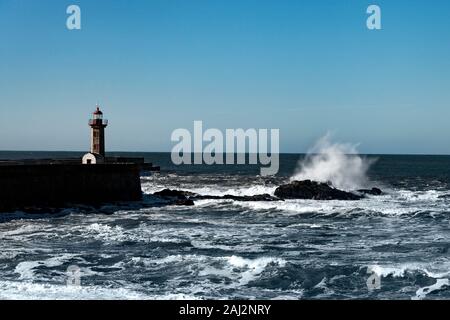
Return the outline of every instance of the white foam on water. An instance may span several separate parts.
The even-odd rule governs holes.
[[[270,300],[297,300],[301,299],[304,295],[304,290],[302,289],[298,290],[291,290],[292,294],[290,295],[286,294],[282,294],[275,297]]]
[[[318,297],[326,297],[331,296],[335,293],[332,289],[328,287],[327,282],[328,284],[328,278],[326,277],[324,277],[319,283],[314,286],[315,289],[318,289],[323,290],[323,294],[318,295]]]
[[[217,250],[217,249],[225,251],[239,252],[248,253],[254,253],[263,252],[263,250],[260,245],[254,244],[252,243],[248,244],[244,244],[242,243],[238,245],[223,245],[215,243],[213,243],[209,241],[192,240],[191,243],[193,247],[200,249],[208,249]]]
[[[233,283],[224,287],[233,288],[239,286],[243,286],[256,279],[260,276],[269,265],[276,265],[278,269],[284,267],[287,262],[283,258],[265,257],[261,257],[253,259],[249,259],[234,255],[223,257],[215,257],[200,255],[192,255],[171,255],[160,259],[140,258],[132,258],[130,262],[134,264],[143,264],[147,266],[168,264],[187,263],[197,267],[191,271],[196,272],[196,276],[204,277],[215,276],[219,276],[227,278],[233,281]]]
[[[275,202],[249,202],[229,200],[197,200],[191,210],[200,210],[212,207],[219,210],[223,209],[227,209],[227,206],[233,205],[237,208],[260,213],[263,211],[268,212],[275,211],[284,214],[300,214],[304,213],[339,214],[349,215],[356,214],[377,214],[390,216],[415,215],[425,212],[434,216],[447,212],[450,205],[450,199],[441,197],[447,195],[449,191],[439,190],[416,191],[408,190],[399,190],[385,189],[385,194],[381,196],[375,196],[367,195],[365,199],[357,201],[327,201],[305,200],[291,200]],[[167,185],[153,186],[148,181],[148,188],[154,188],[152,192],[159,191],[165,188],[179,189],[199,194],[206,195],[221,196],[228,194],[239,196],[248,196],[266,193],[273,196],[276,186],[258,185],[246,185],[239,187],[231,187],[216,185],[210,185],[204,186],[193,183],[187,183],[185,187],[177,185]],[[367,187],[366,183],[357,183],[350,188],[348,184],[345,189],[354,190],[360,187]],[[361,181],[366,178],[354,178]]]
[[[15,268],[14,272],[19,274],[19,280],[36,280],[35,273],[35,268],[40,267],[53,268],[61,265],[68,261],[70,261],[78,255],[72,254],[63,254],[43,260],[33,261],[26,261],[18,263]]]
[[[257,212],[264,211],[276,211],[285,214],[317,213],[328,214],[360,214],[365,212],[386,215],[396,216],[414,214],[419,214],[422,212],[427,212],[433,214],[446,213],[450,204],[450,199],[445,199],[441,197],[447,194],[447,191],[433,190],[422,191],[402,190],[385,190],[387,193],[381,196],[373,196],[369,195],[364,199],[357,201],[341,201],[335,200],[329,201],[307,200],[292,200],[269,202],[261,201],[251,202],[228,200],[201,200],[195,201],[195,208],[199,209],[211,207],[220,208],[232,204],[244,209]],[[200,194],[218,195],[219,196],[226,194],[239,195],[253,195],[265,193],[273,195],[276,187],[262,186],[250,186],[231,189],[213,187],[191,188],[185,190]]]
[[[314,229],[318,228],[322,228],[324,226],[320,224],[310,223],[298,223],[296,224],[292,224],[287,226],[287,228],[307,227],[308,228]],[[328,226],[327,227],[331,229],[334,227]]]
[[[115,241],[122,242],[127,240],[123,227],[117,226],[112,227],[108,225],[97,223],[92,224],[85,227],[85,233],[86,237],[91,237],[97,240],[102,240],[106,239],[111,241]]]
[[[297,172],[290,180],[311,180],[325,183],[330,182],[337,188],[345,190],[355,190],[368,187],[369,182],[367,176],[367,171],[374,162],[374,160],[364,158],[358,155],[356,145],[331,142],[331,136],[329,133],[317,141],[314,147],[309,150],[307,156],[299,162]]]
[[[217,286],[208,280],[212,276],[217,276],[231,280],[231,283],[221,285],[222,288],[234,289],[246,285],[250,282],[257,279],[266,269],[270,264],[279,268],[285,267],[286,263],[285,259],[270,257],[261,257],[253,259],[248,259],[235,255],[231,256],[219,257],[200,255],[187,254],[185,255],[171,255],[158,259],[139,257],[133,257],[127,262],[121,262],[120,268],[126,268],[131,266],[141,266],[152,267],[159,266],[166,269],[166,265],[176,266],[181,264],[189,266],[188,270],[192,273],[192,277],[199,277],[204,278],[193,285],[192,293],[201,293],[205,297],[205,291],[216,290]],[[172,280],[176,286],[176,278]]]
[[[395,194],[397,195],[396,200],[402,201],[413,202],[425,202],[430,203],[428,202],[444,201],[444,199],[440,198],[442,196],[447,194],[448,193],[444,191],[432,190],[422,191],[400,190]]]
[[[225,186],[215,185],[207,186],[203,186],[189,185],[185,186],[175,185],[156,185],[149,183],[145,183],[142,187],[143,192],[147,194],[152,194],[156,192],[162,191],[164,189],[171,189],[180,190],[202,195],[221,196],[228,194],[228,195],[239,196],[249,196],[261,194],[268,194],[273,195],[276,188],[276,186],[257,185],[237,187],[232,188]]]
[[[36,283],[24,281],[20,282],[4,281],[0,281],[0,299],[10,300],[8,299],[17,300],[15,299],[25,300],[84,300],[103,299],[107,300],[126,299],[130,300],[160,298],[164,300],[165,296],[157,297],[159,296],[149,296],[124,288],[113,288],[89,286],[68,286],[63,284],[59,285],[51,284]]]
[[[27,220],[13,220],[15,221],[0,224],[0,240],[3,241],[11,240],[30,241],[35,238],[51,238],[55,236],[55,232],[56,228],[48,224],[44,223],[45,220],[36,221],[33,223],[26,223]]]
[[[333,213],[340,209],[344,207],[342,203],[331,201],[300,200],[284,200],[286,201],[275,202],[257,201],[251,202],[237,201],[236,204],[252,211],[262,211],[271,212],[275,211],[282,212],[286,214],[291,214],[312,213],[310,212],[319,213]]]
[[[226,258],[227,262],[234,268],[242,269],[246,271],[243,271],[240,276],[239,285],[245,285],[254,280],[264,271],[269,264],[275,264],[282,269],[286,264],[286,260],[279,258],[268,257],[264,257],[253,259],[247,259],[237,256],[233,256]]]
[[[437,278],[441,278],[450,277],[450,270],[448,262],[444,263],[437,262],[433,263],[407,263],[396,265],[385,266],[377,265],[373,265],[368,267],[368,272],[372,272],[376,274],[381,277],[393,276],[394,277],[404,277],[408,273],[412,273],[417,272],[422,273],[429,277],[437,279]]]
[[[4,250],[0,252],[0,259],[14,259],[22,253],[17,250],[11,249],[4,249]]]
[[[40,230],[41,228],[39,225],[35,224],[25,224],[24,225],[22,221],[14,221],[13,223],[9,223],[8,229],[12,229],[10,230],[3,230],[0,234],[0,239],[5,239],[12,236],[21,235],[35,232]],[[16,224],[18,227],[15,228]]]
[[[142,257],[133,257],[130,262],[135,265],[144,264],[142,265],[148,266],[157,265],[172,264],[189,262],[190,263],[201,263],[206,262],[211,259],[207,256],[199,255],[194,255],[190,254],[184,255],[179,254],[177,255],[170,255],[160,259],[154,259]]]
[[[416,295],[417,296],[412,297],[412,300],[421,300],[425,298],[429,294],[434,291],[437,291],[450,286],[450,282],[449,279],[437,279],[435,284],[434,284],[430,286],[421,288],[417,290]]]
[[[431,212],[435,214],[444,213],[448,212],[449,205],[449,201],[438,197],[442,194],[437,191],[418,192],[402,191],[397,192],[380,196],[369,196],[364,199],[356,201],[324,200],[291,200],[267,202],[265,201],[253,201],[249,202],[241,201],[233,201],[236,206],[255,212],[278,212],[285,215],[307,213],[332,214],[357,215],[374,213],[389,216],[397,216],[415,214],[419,214],[422,212]]]
[[[132,241],[149,243],[154,242],[178,243],[189,240],[181,238],[184,235],[175,233],[176,229],[170,228],[166,228],[162,229],[157,226],[153,226],[142,223],[136,228],[126,230],[119,226],[112,227],[105,224],[95,223],[84,227],[80,227],[80,230],[86,230],[81,235],[81,236],[89,239],[90,238],[103,241],[107,243],[114,242],[119,242]],[[185,232],[189,232],[186,229]]]
[[[197,200],[196,199],[194,208],[197,210],[207,210],[212,209],[212,210],[221,212],[224,211],[229,211],[237,208],[237,202],[233,200],[229,199],[203,199],[201,200]],[[216,224],[216,222],[214,221],[207,221],[207,223],[212,224]]]

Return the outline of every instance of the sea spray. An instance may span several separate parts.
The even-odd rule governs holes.
[[[356,145],[345,143],[337,143],[331,141],[331,135],[328,133],[318,141],[308,153],[305,158],[299,161],[298,168],[291,180],[311,180],[321,182],[331,183],[334,187],[345,190],[354,190],[367,187],[368,183],[367,172],[370,167],[376,160],[362,157],[358,154]]]

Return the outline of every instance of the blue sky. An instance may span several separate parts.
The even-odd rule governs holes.
[[[304,152],[321,136],[331,130],[338,141],[360,143],[359,150],[365,153],[409,153],[450,154],[450,1],[404,0],[386,1],[334,0],[176,0],[81,0],[0,0],[0,150],[85,150],[89,148],[88,118],[98,100],[110,122],[107,132],[107,149],[129,151],[169,151],[174,144],[170,140],[171,132],[178,127],[192,129],[194,120],[203,120],[204,128],[279,128],[281,152]],[[366,9],[371,4],[380,5],[382,12],[382,30],[372,32],[366,28]],[[80,5],[82,13],[82,30],[70,31],[66,28],[66,8],[72,4]]]

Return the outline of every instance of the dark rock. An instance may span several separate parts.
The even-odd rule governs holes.
[[[183,206],[194,206],[195,204],[193,200],[189,199],[178,199],[180,200],[176,200],[174,204],[176,205]]]
[[[374,188],[370,190],[359,190],[360,194],[343,191],[335,188],[326,183],[321,183],[308,180],[303,181],[295,181],[291,183],[280,186],[275,190],[275,196],[268,194],[262,194],[247,196],[239,196],[227,194],[222,196],[210,195],[200,195],[185,191],[166,189],[154,193],[154,195],[170,201],[169,204],[180,205],[194,205],[194,201],[199,200],[219,200],[250,201],[282,201],[285,199],[302,199],[325,200],[359,200],[364,198],[364,193],[378,195],[382,193],[380,189]]]
[[[157,192],[156,191],[153,195],[160,197],[166,200],[168,200],[167,204],[170,205],[188,206],[192,206],[196,204],[194,202],[190,197],[196,194],[194,194],[190,192],[177,190],[165,189],[164,190]]]
[[[170,198],[187,199],[185,198],[194,194],[186,191],[174,190],[168,189],[164,189],[164,190],[157,192],[154,193],[154,195],[165,198]]]
[[[370,189],[364,189],[356,190],[360,193],[363,194],[374,195],[378,196],[383,194],[382,190],[378,188],[374,188]]]
[[[221,199],[240,201],[281,201],[283,200],[272,196],[268,194],[264,194],[248,196],[239,196],[231,195],[227,194],[222,196],[208,195],[201,195],[185,191],[177,190],[166,189],[154,193],[153,195],[163,198],[167,200],[176,200],[174,203],[175,205],[178,200],[180,204],[188,203],[189,199],[192,203],[196,200],[223,200]]]
[[[151,163],[144,163],[140,165],[142,171],[147,171],[156,172],[154,171],[159,172],[160,170],[160,166],[155,166]]]
[[[259,194],[261,195],[243,196],[239,196],[227,195],[223,196],[223,199],[231,199],[237,201],[280,201],[281,199],[274,197],[268,194]]]
[[[359,200],[365,197],[364,196],[355,194],[350,192],[343,191],[332,187],[325,183],[321,183],[309,180],[302,181],[294,181],[288,184],[283,185],[279,187],[275,190],[275,196],[284,199],[301,199],[324,200]]]
[[[195,200],[219,200],[223,198],[223,196],[204,195],[197,195],[190,197]]]

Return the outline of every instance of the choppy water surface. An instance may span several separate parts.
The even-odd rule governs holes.
[[[380,156],[368,173],[371,183],[384,189],[387,194],[354,202],[293,200],[281,202],[240,202],[228,200],[199,200],[194,207],[150,206],[155,200],[150,194],[166,187],[205,194],[225,194],[248,195],[273,192],[278,184],[287,181],[294,171],[299,155],[282,155],[281,172],[277,178],[265,179],[258,177],[256,168],[243,166],[221,167],[192,166],[179,168],[171,166],[167,154],[147,154],[148,159],[162,166],[162,174],[141,177],[147,207],[138,205],[68,208],[55,215],[32,216],[21,213],[0,214],[0,298],[50,299],[117,299],[121,298],[142,299],[190,298],[325,299],[373,298],[380,299],[450,299],[450,257],[450,157],[406,157]],[[81,287],[67,285],[67,267],[77,265],[81,273]],[[379,290],[368,290],[367,278],[374,275],[381,281]]]

